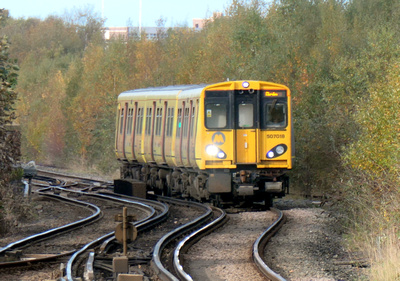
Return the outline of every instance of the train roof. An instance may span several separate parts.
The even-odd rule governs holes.
[[[134,96],[138,98],[141,97],[146,97],[151,94],[152,95],[160,96],[164,97],[173,96],[175,97],[186,92],[188,93],[195,92],[197,93],[202,91],[205,87],[210,84],[200,84],[198,85],[178,85],[168,86],[152,87],[125,91],[120,94],[118,99],[122,100]]]
[[[199,94],[203,89],[207,88],[211,90],[218,90],[237,89],[242,87],[243,83],[252,84],[255,88],[263,87],[261,88],[282,89],[280,88],[289,89],[285,86],[280,84],[262,81],[251,81],[251,80],[247,82],[243,81],[227,81],[214,84],[181,85],[165,86],[144,88],[125,91],[118,96],[118,100],[128,100],[133,98],[133,97],[137,100],[160,99],[158,98],[166,99],[187,98],[191,98],[199,95]]]
[[[169,91],[181,91],[197,89],[197,88],[201,89],[205,88],[205,87],[210,84],[200,84],[196,85],[177,85],[165,86],[153,87],[138,89],[131,90],[125,91],[122,93],[121,94],[127,93],[144,92],[150,92]]]

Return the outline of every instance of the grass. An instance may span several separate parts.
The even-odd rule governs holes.
[[[369,260],[371,266],[368,271],[368,280],[375,281],[400,281],[400,200],[400,194],[394,190],[390,190],[393,192],[383,192],[379,197],[367,196],[358,196],[351,200],[353,206],[349,228],[349,239],[351,242],[351,248],[362,252]]]
[[[383,280],[387,281],[396,280],[400,280],[400,241],[397,233],[392,232],[378,237],[369,245],[371,245],[368,249],[371,261],[370,280],[374,280],[379,281]]]

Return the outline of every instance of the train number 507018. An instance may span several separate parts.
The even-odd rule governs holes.
[[[276,139],[280,138],[278,139],[285,138],[285,134],[267,134],[267,138],[272,138]]]

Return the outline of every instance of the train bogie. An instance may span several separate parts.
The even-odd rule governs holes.
[[[191,197],[200,201],[212,199],[219,203],[234,204],[246,201],[263,201],[269,206],[273,197],[282,197],[288,189],[288,179],[285,172],[292,167],[293,148],[290,91],[286,86],[262,81],[233,81],[209,85],[192,85],[149,88],[124,92],[119,96],[116,135],[116,156],[123,164],[121,168],[121,178],[142,180],[154,192],[169,195],[178,194],[185,197]]]

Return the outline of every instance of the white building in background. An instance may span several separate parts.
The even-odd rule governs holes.
[[[137,27],[106,27],[104,30],[104,38],[105,40],[109,40],[113,38],[119,38],[125,40],[126,40],[130,37],[135,35],[139,35],[139,28]],[[160,27],[142,27],[142,32],[144,32],[149,40],[156,39],[158,33],[161,38],[165,38],[168,28]]]
[[[109,40],[113,38],[120,38],[127,39],[128,37],[129,31],[129,27],[106,27],[104,30],[104,38],[105,40]]]
[[[104,39],[109,40],[113,38],[119,38],[125,40],[127,40],[130,36],[139,35],[139,27],[106,27],[104,30]],[[146,34],[147,39],[152,40],[157,38],[157,34],[163,38],[167,37],[167,30],[170,28],[162,27],[141,27],[142,31]],[[218,17],[222,17],[222,13],[214,13],[213,17],[206,19],[192,19],[192,28],[197,31],[203,29],[206,23],[213,20]],[[172,29],[178,29],[182,27],[175,27]]]

